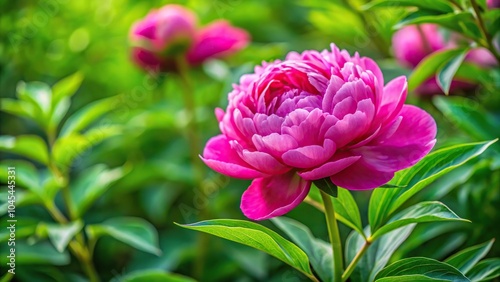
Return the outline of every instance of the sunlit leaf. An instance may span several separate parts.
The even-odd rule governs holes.
[[[491,259],[486,259],[480,262],[465,274],[471,279],[469,280],[475,282],[484,281],[490,281],[495,278],[500,276],[500,258],[489,258]]]
[[[48,164],[49,161],[47,145],[39,136],[33,135],[22,135],[17,137],[4,135],[5,136],[0,136],[0,151],[4,151],[18,154],[22,156],[30,158],[39,162],[43,164]]]
[[[427,10],[432,10],[445,13],[453,12],[453,7],[449,1],[440,0],[434,1],[436,0],[422,0],[418,1],[412,0],[376,0],[378,1],[373,1],[369,3],[362,7],[362,9],[366,10],[370,9],[383,7],[387,8],[388,7],[392,8],[405,7],[415,7]]]
[[[52,104],[54,108],[63,98],[70,97],[75,94],[78,89],[83,81],[83,77],[82,73],[78,72],[62,79],[52,86],[52,96],[53,94]]]
[[[441,279],[447,281],[461,282],[460,281],[466,282],[469,281],[459,270],[447,264],[433,259],[420,257],[416,257],[414,258],[408,258],[400,260],[386,267],[377,274],[375,281],[379,281],[378,279],[386,277],[398,277],[410,275],[423,275],[432,278]]]
[[[44,223],[40,223],[37,228],[37,233],[42,233],[46,234],[51,242],[60,253],[64,251],[69,243],[74,237],[83,227],[83,223],[80,221],[76,221],[66,224],[58,224]]]
[[[468,48],[461,53],[451,59],[438,69],[436,75],[437,79],[437,83],[443,92],[447,95],[449,94],[449,90],[454,77],[457,71],[461,65],[465,58],[469,50]]]

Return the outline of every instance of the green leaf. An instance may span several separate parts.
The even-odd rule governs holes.
[[[177,274],[164,272],[159,270],[147,270],[141,271],[133,272],[122,277],[118,277],[111,280],[111,282],[170,282],[193,282],[197,281],[188,277]]]
[[[87,234],[91,240],[95,241],[100,237],[106,235],[110,236],[131,246],[139,250],[156,255],[160,255],[161,251],[158,244],[158,235],[154,226],[142,218],[130,217],[120,217],[109,219],[99,224],[89,225],[85,229]]]
[[[457,49],[448,49],[434,52],[426,57],[419,63],[410,76],[408,83],[408,87],[410,91],[414,90],[420,85],[433,75],[443,66],[448,62],[457,56],[463,53],[468,48],[459,48]]]
[[[442,97],[434,96],[433,101],[434,105],[442,112],[444,116],[469,135],[479,140],[486,140],[495,138],[497,128],[494,116],[485,109],[482,105],[475,101],[468,98],[455,96],[453,97]]]
[[[30,119],[38,123],[42,126],[44,124],[39,122],[41,121],[37,119],[34,106],[30,103],[22,100],[18,100],[6,98],[2,98],[4,99],[0,99],[0,110],[16,116],[23,117]]]
[[[431,0],[421,0],[417,1],[413,0],[379,0],[377,1],[373,1],[363,6],[362,9],[365,10],[376,8],[385,7],[395,8],[404,7],[416,7],[422,9],[436,11],[440,12],[447,13],[453,12],[453,7],[448,1],[438,0],[437,1]]]
[[[4,135],[5,136],[0,136],[0,151],[6,151],[11,153],[15,153],[32,159],[37,161],[43,164],[48,164],[49,159],[48,155],[48,151],[46,143],[38,136],[34,135],[22,135],[17,137]]]
[[[457,71],[461,65],[465,58],[469,50],[470,49],[465,49],[464,51],[451,59],[447,62],[441,67],[437,71],[437,83],[443,92],[447,95],[449,94],[449,90],[454,77]]]
[[[116,97],[110,97],[93,102],[87,105],[79,110],[69,117],[63,126],[61,130],[60,137],[66,136],[72,133],[78,132],[86,128],[86,127],[97,119],[101,117],[116,105]]]
[[[20,190],[16,190],[15,196],[16,198],[16,208],[43,203],[41,198],[36,194],[30,191]],[[4,191],[0,191],[0,216],[3,216],[7,214],[9,205],[8,198],[9,194],[7,189],[2,190]]]
[[[92,167],[81,173],[81,176],[70,186],[71,190],[71,199],[75,208],[74,212],[76,216],[80,216],[102,195],[106,192],[110,185],[112,183],[124,175],[123,169],[120,167],[110,170],[104,165],[100,164]]]
[[[89,130],[83,134],[73,133],[60,138],[55,141],[52,151],[53,160],[55,164],[63,170],[66,170],[71,163],[88,149],[107,139],[122,133],[121,127],[112,125],[105,126],[97,127]]]
[[[313,181],[313,182],[316,187],[334,198],[337,197],[338,191],[338,187],[334,184],[332,182],[329,177],[324,178],[320,179]]]
[[[60,224],[40,223],[37,228],[37,234],[47,235],[49,239],[55,247],[60,253],[64,252],[64,251],[69,243],[74,237],[83,227],[83,223],[80,221],[75,221],[68,224]]]
[[[26,83],[22,81],[17,84],[17,96],[22,100],[30,103],[34,106],[35,112],[35,116],[40,119],[42,124],[46,126],[50,118],[52,96],[50,87],[46,84],[41,82],[32,82]]]
[[[350,277],[351,277],[351,281],[373,281],[378,272],[383,268],[384,268],[394,253],[399,247],[408,237],[415,227],[415,224],[410,224],[383,235],[377,240],[372,242],[369,246],[366,252],[359,261]],[[345,251],[346,262],[351,262],[358,252],[366,243],[365,239],[360,234],[355,232],[351,232],[347,239]],[[366,227],[366,231],[369,232],[369,227]]]
[[[452,281],[456,282],[465,281],[463,282],[470,281],[462,273],[452,266],[442,262],[433,259],[420,257],[416,257],[412,258],[408,258],[400,260],[386,267],[377,274],[375,281],[379,281],[378,279],[386,277],[396,277],[419,274],[432,278],[441,279],[447,281]]]
[[[75,94],[81,84],[83,80],[83,75],[79,72],[75,73],[62,79],[52,86],[52,104],[54,109],[58,103],[64,98],[68,98]]]
[[[66,251],[62,253],[58,252],[49,242],[39,242],[35,244],[31,245],[23,240],[16,240],[16,265],[31,265],[36,264],[45,265],[49,264],[56,265],[66,265],[70,263],[70,255]],[[0,258],[0,264],[5,265],[8,259],[6,255],[2,255]]]
[[[15,168],[15,183],[16,187],[20,187],[25,188],[38,194],[40,188],[39,179],[36,168],[30,163],[26,161],[12,160],[4,160],[0,162],[0,170],[6,173],[0,173],[0,182],[7,184],[9,180],[7,171],[9,171],[9,168]]]
[[[371,240],[375,240],[382,235],[387,233],[402,226],[414,223],[432,222],[439,221],[468,221],[459,217],[445,205],[440,202],[434,202],[422,202],[408,208],[392,217],[389,222],[381,227],[371,236]]]
[[[490,281],[495,278],[500,276],[500,258],[492,258],[490,259],[486,259],[480,262],[469,271],[465,274],[469,277],[471,281],[475,282],[484,281]]]
[[[493,245],[494,239],[489,241],[482,244],[476,245],[463,250],[455,254],[444,261],[445,262],[461,271],[462,273],[466,273],[474,267],[489,251]]]
[[[332,250],[330,244],[324,241],[314,237],[308,227],[292,219],[284,217],[277,217],[270,219],[273,223],[290,237],[292,241],[298,245],[307,255],[310,259],[311,265],[322,281],[332,281],[334,271],[332,258]]]
[[[487,148],[493,144],[496,140],[484,142],[462,144],[440,149],[428,155],[415,165],[411,167],[396,173],[394,178],[388,183],[396,185],[404,185],[404,188],[379,189],[375,189],[371,195],[369,207],[369,221],[374,233],[388,218],[388,217],[410,198],[425,187],[434,180],[460,166],[484,152]]]
[[[185,228],[203,232],[249,246],[265,252],[277,258],[293,267],[301,272],[311,279],[315,280],[313,275],[309,266],[309,260],[306,254],[297,246],[279,235],[273,231],[261,225],[252,222],[240,220],[220,219],[197,222],[192,224],[178,225]]]

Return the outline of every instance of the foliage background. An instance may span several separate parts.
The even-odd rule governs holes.
[[[249,182],[224,178],[206,170],[213,189],[208,191],[193,190],[193,177],[185,134],[186,116],[178,83],[172,75],[151,76],[132,64],[129,53],[128,31],[132,23],[146,15],[149,11],[172,1],[135,1],[127,0],[79,1],[58,0],[24,1],[1,0],[0,5],[0,81],[2,97],[14,98],[18,81],[41,81],[51,85],[62,78],[78,71],[84,76],[84,81],[72,101],[67,117],[89,103],[107,97],[119,95],[106,117],[123,127],[123,132],[80,153],[71,166],[70,178],[85,177],[88,168],[96,164],[104,164],[111,168],[122,167],[125,172],[91,207],[83,219],[87,224],[97,223],[116,216],[131,216],[143,218],[152,223],[158,231],[161,255],[157,256],[134,249],[108,236],[98,241],[94,255],[95,265],[103,280],[123,277],[136,270],[157,269],[192,276],[199,251],[195,232],[176,227],[173,222],[188,223],[204,218],[243,218],[239,208],[240,197]],[[252,37],[252,44],[243,51],[224,61],[211,62],[193,71],[199,127],[204,141],[219,131],[212,109],[225,106],[227,93],[242,73],[250,72],[254,66],[264,60],[282,59],[287,52],[310,49],[323,50],[333,41],[340,47],[376,59],[383,71],[387,81],[399,75],[408,75],[411,71],[400,66],[391,58],[390,45],[393,25],[401,19],[405,13],[403,8],[382,9],[364,13],[354,12],[364,1],[350,1],[347,7],[343,1],[336,1],[195,0],[179,2],[196,11],[202,24],[222,18],[249,31]],[[470,219],[473,223],[422,224],[396,254],[394,258],[419,255],[442,259],[455,251],[499,236],[500,174],[499,169],[492,170],[489,162],[479,160],[422,192],[420,198],[439,197],[461,217]],[[299,281],[305,278],[277,260],[255,250],[212,237],[201,281]],[[78,262],[73,259],[62,266],[46,267],[47,258],[19,261],[18,279],[25,281],[67,281],[81,278]],[[482,141],[486,140],[462,130],[461,126],[443,115],[428,98],[419,99],[409,94],[409,102],[420,105],[433,114],[440,128],[437,147],[464,141]],[[466,102],[481,113],[488,112],[499,125],[499,72],[489,87],[480,87]],[[327,233],[322,214],[307,204],[302,204],[288,215],[309,226],[315,235],[326,240]],[[1,111],[1,135],[37,134],[47,138],[37,125]],[[18,217],[50,222],[52,218],[39,206],[18,207]],[[354,192],[362,215],[366,214],[369,192]],[[488,256],[500,256],[500,248],[497,242]],[[3,151],[2,160],[20,157]],[[349,230],[341,225],[341,237],[346,238]],[[499,137],[500,133],[497,126],[489,137]],[[423,243],[424,234],[434,237]],[[498,152],[498,146],[490,150],[493,155]],[[263,222],[266,226],[276,229],[271,223]],[[431,236],[435,230],[443,233]],[[59,195],[56,201],[61,206]]]

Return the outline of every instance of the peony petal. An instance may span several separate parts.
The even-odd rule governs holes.
[[[296,140],[289,135],[285,134],[272,133],[272,134],[263,137],[257,134],[252,137],[252,140],[257,150],[266,152],[276,157],[282,158],[281,157],[282,154],[292,149],[297,148],[298,145]]]
[[[254,151],[250,151],[245,149],[241,151],[240,155],[243,160],[250,165],[254,167],[258,170],[271,175],[282,174],[290,170],[291,168],[286,166],[282,164],[272,156],[264,152]]]
[[[296,173],[292,171],[285,174],[264,178],[255,179],[249,187],[243,194],[240,207],[244,214],[249,218],[253,220],[263,220],[282,215],[290,211],[302,202],[309,192],[311,183],[299,177]]]
[[[298,173],[301,177],[307,180],[312,180],[310,181],[316,180],[334,175],[346,168],[355,162],[360,159],[360,156],[348,156],[350,157],[338,158],[333,161],[328,162],[318,167],[311,170],[303,171]]]
[[[207,166],[220,173],[231,177],[245,179],[250,179],[267,176],[268,175],[252,168],[240,158],[236,152],[231,148],[227,139],[224,135],[219,135],[210,139],[207,143],[201,158]]]
[[[384,172],[378,171],[372,168],[361,159],[356,162],[345,169],[334,175],[330,177],[331,181],[336,185],[351,190],[362,190],[373,189],[385,184],[390,181],[393,177],[395,173],[389,172]]]
[[[322,110],[325,112],[329,112],[330,114],[332,110],[334,105],[334,98],[338,91],[341,89],[345,82],[343,79],[337,76],[333,75],[331,78],[323,98],[322,105]]]
[[[291,150],[290,150],[282,155],[283,162],[288,165],[293,167],[300,168],[311,168],[320,165],[326,161],[331,158],[334,153],[336,148],[334,142],[328,139],[325,139],[323,146],[315,145],[306,146]]]

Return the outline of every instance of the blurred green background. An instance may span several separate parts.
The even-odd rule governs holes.
[[[98,223],[115,216],[139,217],[151,222],[158,231],[161,255],[157,256],[134,249],[110,237],[104,237],[96,243],[94,263],[103,280],[119,279],[134,271],[156,269],[192,276],[198,253],[197,233],[175,226],[173,222],[188,223],[210,218],[243,218],[239,206],[240,197],[250,182],[226,178],[206,169],[210,191],[193,190],[194,180],[186,138],[186,113],[177,80],[170,73],[157,76],[145,73],[131,62],[128,34],[131,25],[151,11],[173,1],[92,0],[88,1],[72,1],[66,0],[18,1],[0,0],[0,89],[2,98],[14,98],[18,81],[41,81],[50,85],[78,71],[85,79],[73,98],[67,117],[88,104],[103,98],[117,96],[107,111],[106,120],[123,126],[123,132],[96,144],[78,155],[69,170],[71,180],[95,177],[107,170],[101,167],[91,172],[89,168],[101,163],[110,169],[121,168],[124,175],[109,184],[108,190],[88,209],[83,218],[86,224]],[[248,31],[253,41],[246,49],[227,59],[209,62],[192,71],[200,132],[204,141],[220,132],[212,110],[216,107],[225,107],[231,84],[237,82],[241,74],[251,72],[255,64],[274,59],[283,59],[287,52],[311,49],[328,49],[331,42],[335,42],[338,46],[378,60],[387,81],[399,75],[408,75],[411,71],[397,65],[391,57],[390,44],[393,26],[405,14],[403,9],[383,9],[362,14],[354,11],[365,1],[350,1],[350,7],[342,1],[199,0],[177,2],[190,8],[200,17],[200,25],[222,18]],[[473,220],[472,224],[422,224],[412,237],[429,236],[424,248],[414,248],[410,239],[396,256],[420,255],[443,259],[458,249],[500,237],[498,208],[500,204],[499,187],[500,173],[480,160],[421,193],[420,198],[441,197],[459,216]],[[279,261],[260,252],[211,236],[202,281],[301,281],[305,278]],[[48,245],[46,251],[29,253],[28,246],[19,246],[18,272],[16,279],[24,281],[84,281],[78,261],[65,256],[51,266],[49,262],[60,254]],[[424,107],[436,117],[440,128],[438,146],[466,141],[484,141],[471,136],[449,121],[426,99],[420,100],[410,94],[409,101]],[[47,140],[44,132],[33,122],[1,111],[1,135],[36,134]],[[308,225],[317,236],[327,240],[327,233],[322,214],[307,204],[302,204],[288,215]],[[39,205],[18,206],[17,217],[34,226],[39,221],[52,222],[50,215]],[[492,90],[479,89],[474,102],[490,108],[497,108],[498,93],[492,94]],[[353,193],[361,209],[361,214],[365,216],[370,191]],[[500,248],[497,242],[489,256],[500,256]],[[35,238],[29,233],[18,237],[27,243]],[[16,155],[3,152],[2,159],[20,158]],[[349,230],[341,225],[341,237],[347,237]],[[62,207],[60,194],[55,202]],[[21,259],[24,247],[27,256]],[[456,178],[465,174],[469,175],[463,179]],[[269,222],[263,224],[275,229]],[[362,223],[367,224],[366,215]],[[492,114],[498,119],[498,112]],[[5,266],[2,260],[2,274]]]

